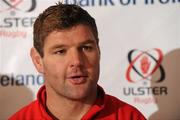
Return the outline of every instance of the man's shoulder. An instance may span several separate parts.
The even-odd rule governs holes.
[[[21,120],[22,120],[28,117],[34,116],[34,114],[39,114],[40,110],[40,108],[37,100],[34,101],[27,105],[22,108],[10,117],[9,120],[18,120],[16,119]]]
[[[128,111],[126,110],[134,111],[138,111],[136,110],[138,109],[124,101],[119,99],[120,98],[114,97],[116,96],[108,95],[106,93],[106,101],[105,99],[106,105],[110,105],[107,107],[112,107],[112,105],[114,109],[119,110],[125,110]]]
[[[135,117],[136,117],[141,120],[140,118],[142,118],[142,120],[146,120],[145,119],[142,113],[135,107],[130,104],[126,103],[128,102],[123,101],[116,97],[111,95],[107,95],[106,93],[106,99],[105,97],[106,101],[105,99],[106,104],[105,102],[107,109],[110,109],[108,110],[113,111],[117,113],[121,116],[130,116],[134,118]]]
[[[121,100],[118,98],[114,96],[106,94],[105,97],[105,102],[112,105],[116,105],[118,108],[122,108],[126,107],[134,109],[134,107],[126,102],[122,100]]]

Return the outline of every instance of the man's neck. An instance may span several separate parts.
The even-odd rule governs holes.
[[[66,120],[80,120],[88,111],[94,102],[96,98],[96,96],[92,97],[92,99],[88,101],[84,100],[85,101],[81,100],[82,101],[78,100],[72,100],[59,95],[54,95],[56,94],[58,94],[53,92],[55,91],[50,91],[49,95],[53,95],[54,96],[48,96],[48,92],[47,95],[47,99],[46,103],[47,111],[49,111],[50,115],[55,119]]]

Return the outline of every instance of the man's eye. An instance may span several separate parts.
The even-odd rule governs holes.
[[[85,51],[92,51],[93,49],[93,47],[89,45],[85,46],[82,46],[82,50]]]
[[[59,50],[55,52],[55,54],[62,55],[64,55],[66,52],[66,50],[64,49],[60,50]]]

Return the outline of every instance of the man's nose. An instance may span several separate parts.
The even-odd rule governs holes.
[[[73,50],[71,54],[70,61],[70,66],[73,67],[80,67],[83,63],[83,54],[82,56],[81,51],[75,50]]]

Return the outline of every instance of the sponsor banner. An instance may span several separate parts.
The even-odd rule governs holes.
[[[179,119],[180,103],[179,105],[180,95],[178,92],[178,88],[180,76],[177,71],[180,71],[180,64],[176,61],[180,61],[180,35],[180,18],[179,14],[180,8],[180,0],[90,0],[63,0],[64,3],[71,4],[78,4],[88,11],[96,20],[99,32],[101,55],[101,71],[99,83],[105,90],[109,94],[111,94],[138,108],[149,120],[160,119]],[[0,104],[4,109],[0,111],[0,119],[5,119],[20,108],[36,98],[36,94],[39,88],[44,82],[43,75],[38,74],[32,63],[29,53],[32,46],[32,27],[37,15],[50,5],[54,5],[58,0],[2,0],[0,9],[1,18],[0,19],[0,100]]]

